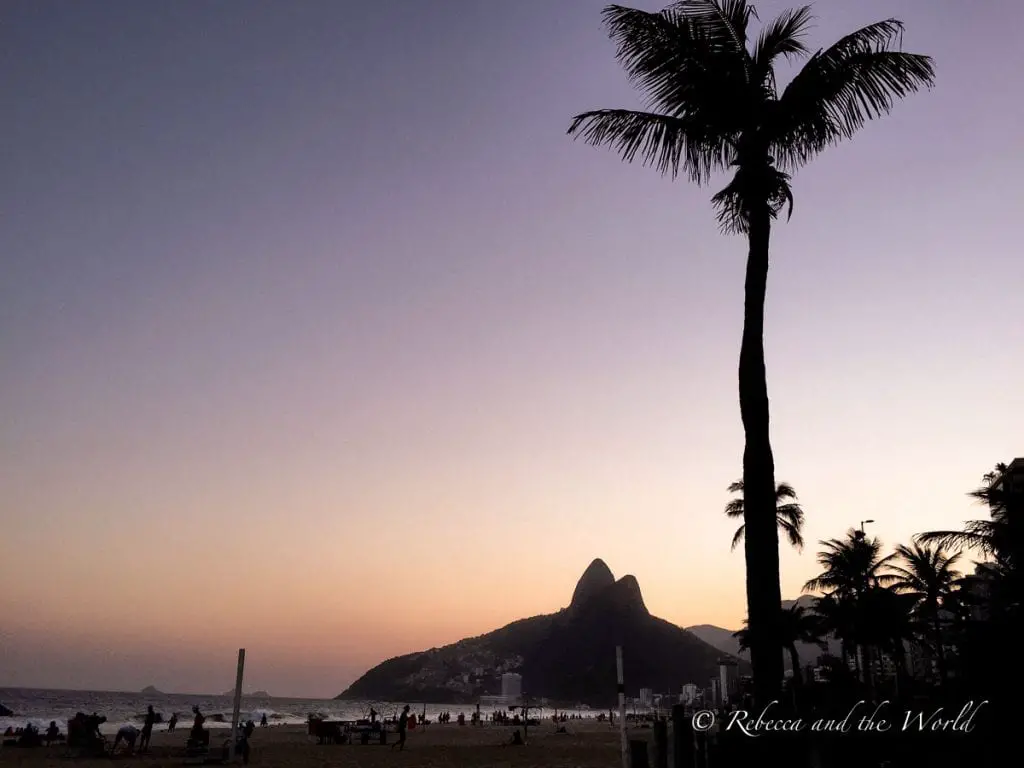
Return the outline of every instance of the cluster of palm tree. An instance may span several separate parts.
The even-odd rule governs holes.
[[[827,636],[840,641],[843,670],[851,666],[868,685],[881,660],[892,661],[897,686],[909,675],[907,652],[912,649],[931,664],[933,682],[945,682],[951,672],[951,655],[962,677],[970,666],[964,652],[981,627],[996,635],[1019,624],[1024,536],[1022,532],[1024,492],[1010,485],[1008,467],[1000,463],[982,478],[982,486],[967,494],[989,508],[989,519],[967,521],[962,531],[937,531],[919,534],[910,545],[901,544],[887,554],[881,541],[858,529],[849,529],[843,538],[823,541],[816,557],[823,571],[804,585],[804,592],[818,594],[810,607],[797,603],[780,611],[780,647],[790,655],[795,684],[801,684],[799,643],[815,644],[825,650]],[[804,515],[792,486],[783,483],[777,487],[777,526],[795,547],[801,547]],[[964,574],[958,569],[968,548],[982,557],[972,574]],[[732,499],[724,510],[729,517],[742,516],[742,499]],[[749,646],[749,628],[735,633],[744,649]],[[745,535],[742,526],[733,537],[733,546]],[[728,490],[741,493],[743,487],[735,482]]]
[[[787,11],[763,25],[756,39],[749,28],[758,14],[746,0],[679,0],[658,13],[614,5],[605,8],[604,19],[628,78],[647,96],[646,110],[600,109],[576,115],[568,132],[593,145],[612,147],[628,162],[638,158],[675,178],[682,171],[693,183],[706,184],[715,172],[732,172],[732,179],[712,198],[723,230],[746,236],[748,242],[743,326],[738,374],[740,408],[745,438],[743,469],[746,587],[756,699],[766,703],[776,698],[782,676],[778,606],[781,602],[773,452],[769,435],[769,406],[764,355],[764,315],[771,227],[784,210],[792,214],[791,174],[833,144],[852,137],[866,122],[889,113],[898,100],[934,82],[930,57],[899,51],[903,23],[890,18],[856,30],[829,47],[813,52],[804,41],[813,19],[809,6]],[[780,63],[804,58],[806,62],[783,89],[775,72]]]

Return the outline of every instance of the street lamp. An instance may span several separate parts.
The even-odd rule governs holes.
[[[860,527],[855,533],[855,538],[859,540],[863,540],[866,536],[864,528],[866,524],[872,523],[876,522],[872,519],[869,519],[860,521]]]

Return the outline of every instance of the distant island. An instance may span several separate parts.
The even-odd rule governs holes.
[[[565,703],[606,706],[616,698],[615,645],[623,645],[626,688],[637,693],[641,687],[663,692],[678,692],[685,683],[703,684],[718,673],[723,652],[690,632],[648,613],[637,580],[631,574],[616,580],[608,566],[597,558],[586,569],[575,588],[569,606],[556,613],[518,620],[493,632],[442,647],[389,659],[370,670],[335,698],[404,701],[434,701],[440,703],[471,703],[483,696],[501,694],[503,673],[520,673],[523,694]],[[749,665],[740,658],[741,671],[747,672]]]
[[[269,698],[271,697],[269,693],[262,690],[252,692],[243,692],[241,697],[262,698]],[[233,697],[235,693],[234,689],[232,689],[222,694],[222,696],[229,697]]]
[[[148,695],[164,695],[162,691],[158,690],[155,686],[150,685],[141,690],[141,694]]]

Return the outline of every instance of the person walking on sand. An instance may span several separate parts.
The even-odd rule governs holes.
[[[153,727],[156,721],[156,715],[152,705],[148,705],[147,711],[141,733],[139,752],[147,752],[152,734]]]
[[[406,704],[399,718],[397,727],[398,741],[392,745],[392,750],[397,746],[400,751],[404,751],[408,724],[410,705]]]

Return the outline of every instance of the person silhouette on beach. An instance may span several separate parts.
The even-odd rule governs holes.
[[[203,727],[205,722],[205,718],[200,711],[199,706],[193,706],[193,712],[195,717],[192,729],[190,735],[190,740],[198,745],[209,744],[209,733]]]
[[[156,721],[156,715],[152,705],[148,705],[146,714],[141,734],[139,749],[140,752],[147,752],[152,734],[153,727]]]
[[[113,755],[122,741],[127,745],[129,753],[133,752],[139,732],[133,725],[126,724],[117,731],[113,745],[110,754]]]
[[[168,732],[175,732],[176,726],[178,719],[177,713],[172,713],[172,714],[168,723]]]
[[[410,707],[407,703],[404,708],[399,718],[397,727],[398,741],[392,745],[392,750],[397,746],[400,752],[404,750],[406,739]]]
[[[268,727],[268,723],[266,713],[264,712],[261,717],[260,726],[261,727]]]

